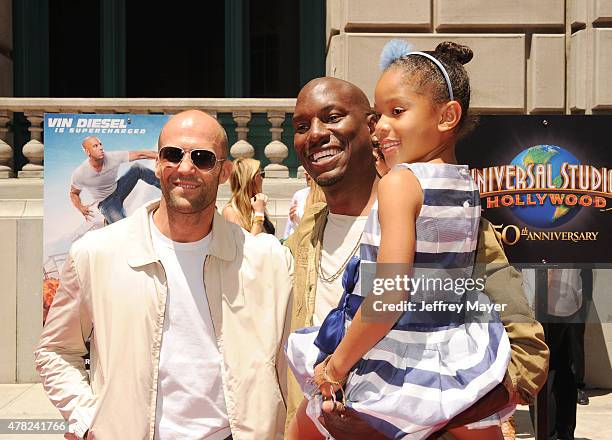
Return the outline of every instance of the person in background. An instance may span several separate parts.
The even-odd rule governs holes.
[[[232,198],[223,209],[222,213],[225,219],[238,225],[254,235],[262,233],[275,234],[275,229],[266,212],[266,206],[268,198],[262,191],[263,180],[265,175],[260,166],[260,161],[249,158],[239,158],[233,161],[234,166],[230,178],[230,186],[232,194]]]
[[[292,234],[297,227],[303,215],[306,202],[306,200],[310,192],[310,183],[312,180],[306,172],[305,177],[307,186],[295,192],[291,199],[288,217],[283,236],[285,240]]]
[[[585,326],[589,309],[589,305],[592,300],[593,282],[593,274],[592,269],[581,269],[580,274],[582,282],[582,289],[583,301],[579,312],[581,316],[580,321],[574,325],[571,335],[572,364],[577,386],[577,403],[580,405],[589,405],[589,398],[584,390],[585,386],[584,378],[585,372],[584,340]]]
[[[548,304],[547,315],[540,319],[548,324],[545,328],[545,337],[550,350],[550,364],[547,383],[548,403],[548,422],[549,428],[548,439],[573,440],[576,423],[577,402],[580,388],[584,378],[584,333],[587,298],[591,298],[592,284],[592,271],[574,268],[548,269]],[[523,269],[526,296],[534,303],[536,278],[534,269]],[[535,415],[534,408],[530,405],[530,411],[533,423]]]

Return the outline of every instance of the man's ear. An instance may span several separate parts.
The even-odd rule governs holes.
[[[222,165],[221,170],[219,176],[219,185],[220,185],[226,182],[229,178],[233,169],[233,164],[231,160],[227,159],[222,163]]]
[[[159,157],[159,155],[155,160],[154,172],[156,177],[161,180],[161,165]]]
[[[456,101],[450,101],[442,105],[440,112],[440,117],[439,121],[438,128],[440,132],[446,132],[451,130],[455,128],[459,123],[461,119],[462,113],[461,105]]]
[[[367,122],[370,134],[371,135],[373,134],[377,123],[379,118],[377,114],[376,113],[372,113],[367,116]]]

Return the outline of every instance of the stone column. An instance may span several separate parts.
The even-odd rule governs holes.
[[[247,125],[251,118],[251,112],[248,110],[239,110],[232,113],[233,118],[237,125],[235,129],[238,139],[236,143],[231,146],[230,153],[234,158],[244,157],[245,158],[253,158],[255,151],[252,145],[247,140],[247,135],[249,131]]]
[[[277,178],[289,178],[289,172],[288,167],[282,164],[283,160],[288,156],[288,149],[286,145],[282,143],[281,138],[283,130],[281,126],[285,119],[285,111],[278,111],[272,110],[268,112],[268,119],[272,126],[270,129],[272,140],[265,148],[264,153],[270,162],[265,168],[266,177]]]
[[[305,168],[301,165],[300,165],[297,170],[297,175],[296,177],[300,179],[305,179]]]
[[[7,125],[10,119],[8,112],[4,111],[0,113],[0,178],[10,178],[14,176],[12,165],[13,155],[13,148],[6,142],[8,137],[8,129]]]
[[[43,163],[44,159],[44,146],[42,142],[42,123],[44,119],[42,111],[34,111],[30,112],[23,112],[31,125],[28,129],[30,133],[30,140],[23,146],[23,154],[28,159],[28,163],[24,165],[22,169],[18,174],[18,178],[42,178],[44,169]]]

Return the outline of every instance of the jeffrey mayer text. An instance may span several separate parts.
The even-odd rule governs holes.
[[[427,302],[423,301],[419,302],[402,301],[398,303],[386,303],[380,300],[373,302],[373,310],[377,312],[406,312],[410,311],[417,312],[452,312],[461,313],[465,307],[467,311],[491,313],[493,311],[500,312],[505,311],[507,304],[496,304],[482,303],[478,301],[467,301],[463,303],[447,302],[439,300],[431,302]]]

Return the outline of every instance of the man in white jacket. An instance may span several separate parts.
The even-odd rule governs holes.
[[[281,439],[285,420],[284,388],[285,368],[282,345],[287,327],[286,318],[291,290],[292,259],[273,236],[252,237],[216,213],[215,206],[218,185],[228,179],[232,165],[227,159],[227,136],[217,120],[200,111],[186,111],[171,118],[160,133],[156,171],[162,189],[162,200],[146,205],[131,216],[102,229],[87,234],[73,245],[63,270],[61,285],[49,313],[35,360],[49,398],[69,423],[69,437],[94,439]],[[91,345],[91,368],[88,376],[83,359],[87,339]]]

